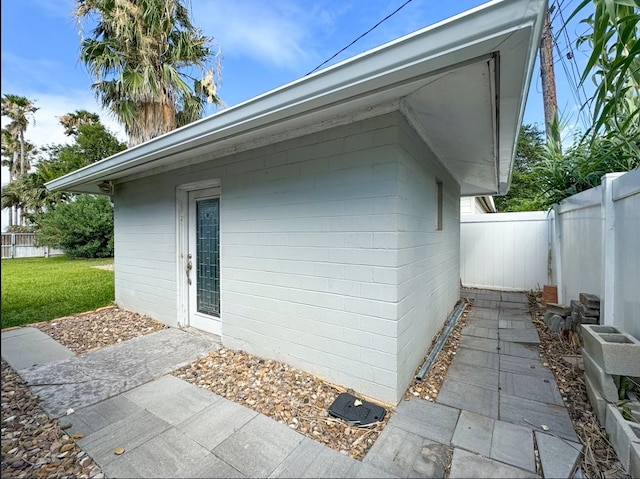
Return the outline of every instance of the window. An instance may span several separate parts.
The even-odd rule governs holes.
[[[440,180],[436,180],[436,230],[441,231],[443,228],[443,184]]]

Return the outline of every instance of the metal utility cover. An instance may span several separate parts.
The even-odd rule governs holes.
[[[329,408],[328,411],[332,416],[340,418],[346,421],[351,422],[358,426],[365,426],[383,420],[386,413],[385,409],[369,402],[359,399],[348,393],[341,393],[335,400]]]

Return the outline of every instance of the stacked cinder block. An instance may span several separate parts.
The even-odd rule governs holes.
[[[571,308],[568,306],[556,303],[547,303],[543,319],[548,328],[552,331],[558,331],[570,329],[572,320],[571,313]]]
[[[572,300],[570,304],[571,310],[572,324],[573,330],[579,330],[579,324],[600,324],[600,299],[597,295],[586,293],[580,293],[579,300]]]
[[[615,404],[620,400],[618,389],[620,376],[640,377],[640,341],[616,327],[590,324],[582,324],[582,334],[584,343],[583,356],[587,395],[599,421],[606,429],[620,461],[632,477],[640,477],[640,428],[637,423],[625,419]],[[640,403],[633,401],[630,408],[633,411],[640,411]]]

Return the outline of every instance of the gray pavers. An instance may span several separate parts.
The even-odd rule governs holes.
[[[451,446],[462,448],[486,456],[490,456],[492,439],[494,420],[488,417],[463,410],[460,414],[460,417],[451,442]]]
[[[398,406],[395,413],[391,417],[388,424],[420,436],[424,438],[429,439],[442,443],[448,444],[453,434],[458,418],[459,410],[444,405],[413,398],[408,401],[402,401]]]
[[[564,440],[554,436],[536,431],[535,435],[539,453],[543,474],[547,478],[570,478],[581,456],[582,445]]]
[[[471,336],[466,336],[462,335],[460,339],[460,345],[467,348],[472,349],[494,353],[498,351],[498,340],[494,339],[479,338]]]
[[[228,437],[258,415],[258,413],[237,403],[221,398],[210,406],[193,415],[192,417],[184,421],[177,426],[178,429],[207,449],[212,450],[221,443]]]
[[[26,327],[2,331],[1,336],[1,353],[2,357],[14,370],[19,371],[23,369],[56,361],[74,357],[74,353],[38,329],[31,327]]]
[[[499,333],[498,336],[501,341],[522,343],[539,344],[540,340],[536,330],[534,329],[527,328],[525,329],[499,329]]]
[[[447,371],[446,378],[489,389],[497,389],[499,376],[498,371],[494,369],[484,368],[463,363],[455,360],[449,367]]]
[[[78,441],[81,448],[88,454],[103,468],[117,457],[113,451],[117,448],[122,448],[126,451],[131,450],[150,440],[171,427],[168,423],[162,420],[148,411],[142,410],[95,432]]]
[[[226,463],[214,455],[210,453],[202,462],[199,469],[192,473],[189,477],[194,479],[231,478],[245,478],[245,476],[236,469]]]
[[[498,329],[525,329],[529,328],[530,323],[526,321],[521,320],[503,319],[499,319],[498,324]]]
[[[500,371],[500,387],[502,392],[508,395],[515,396],[540,402],[563,406],[564,404],[561,394],[553,377],[549,378],[544,378],[528,375],[505,372]]]
[[[361,463],[332,449],[326,447],[315,441],[304,438],[298,445],[274,471],[269,477],[298,478],[319,478],[352,477],[354,476]]]
[[[449,463],[451,451],[449,447],[437,442],[431,441],[420,436],[393,426],[389,425],[384,430],[385,434],[378,439],[365,458],[364,462],[395,476],[406,477],[440,478],[444,476],[445,467]]]
[[[492,329],[498,329],[498,320],[471,318],[467,317],[467,322],[469,326],[475,326]]]
[[[172,425],[178,424],[222,398],[208,391],[185,382],[171,375],[167,375],[157,380],[148,383],[133,390],[126,392],[124,396]]]
[[[524,478],[533,478],[540,477],[531,472],[518,468],[490,459],[486,458],[474,453],[455,448],[454,451],[449,476],[450,479],[467,478],[485,478],[489,479],[502,478],[511,478],[515,479]]]
[[[155,378],[168,373],[197,359],[220,347],[219,343],[215,343],[202,338],[196,337],[177,329],[167,329],[140,337],[78,356],[22,370],[21,375],[40,397],[44,410],[56,417],[60,417],[70,408],[77,409],[96,403],[145,383]]]
[[[505,372],[528,375],[545,379],[554,380],[553,375],[550,370],[544,367],[540,359],[537,355],[534,357],[523,357],[500,354],[500,371]],[[537,346],[534,350],[538,351]]]
[[[437,397],[437,403],[444,404],[453,407],[470,411],[493,418],[498,418],[498,414],[499,410],[498,406],[499,396],[497,389],[489,389],[461,382],[446,378]]]
[[[573,425],[564,406],[543,403],[500,393],[500,419],[516,424],[539,429],[543,429],[542,425],[548,426],[550,432],[566,439],[573,441],[577,441],[577,437],[573,428]]]
[[[478,319],[488,320],[492,320],[497,321],[498,319],[498,310],[494,308],[481,307],[475,304],[474,305],[470,312],[468,313],[467,318],[471,320]]]
[[[157,477],[158,471],[163,471],[163,477],[186,478],[193,477],[194,472],[200,471],[203,462],[211,453],[174,428],[170,428],[146,441],[135,448],[125,449],[125,453],[115,457],[112,461],[102,467],[104,474],[110,478],[123,477]]]
[[[397,478],[398,476],[389,473],[366,462],[363,462],[356,470],[356,474],[352,477],[365,479],[374,478]]]
[[[496,328],[489,328],[477,326],[471,323],[466,327],[462,329],[462,334],[468,336],[473,336],[481,338],[494,339],[498,339],[498,332]]]
[[[540,359],[540,352],[538,345],[532,344],[524,344],[516,343],[505,341],[499,341],[499,346],[500,356],[502,357],[505,355],[534,359]]]
[[[490,456],[493,459],[533,472],[535,472],[535,462],[533,436],[533,432],[530,427],[526,427],[513,424],[504,421],[496,420],[494,425]]]
[[[498,369],[499,365],[498,354],[489,352],[476,350],[463,347],[459,347],[456,352],[453,362],[454,363],[458,362],[477,366],[485,368]]]
[[[262,415],[258,415],[212,450],[214,454],[228,464],[247,476],[252,477],[268,477],[278,466],[298,445],[304,437],[290,428]]]
[[[71,415],[60,418],[60,425],[67,423],[71,425],[68,431],[70,435],[77,434],[81,434],[87,436],[106,427],[111,424],[127,418],[143,410],[143,408],[121,395],[119,395],[88,407],[76,411]]]

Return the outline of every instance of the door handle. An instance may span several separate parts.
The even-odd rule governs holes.
[[[192,282],[190,276],[190,272],[193,266],[192,263],[192,254],[188,254],[188,261],[186,267],[186,273],[189,286]]]

